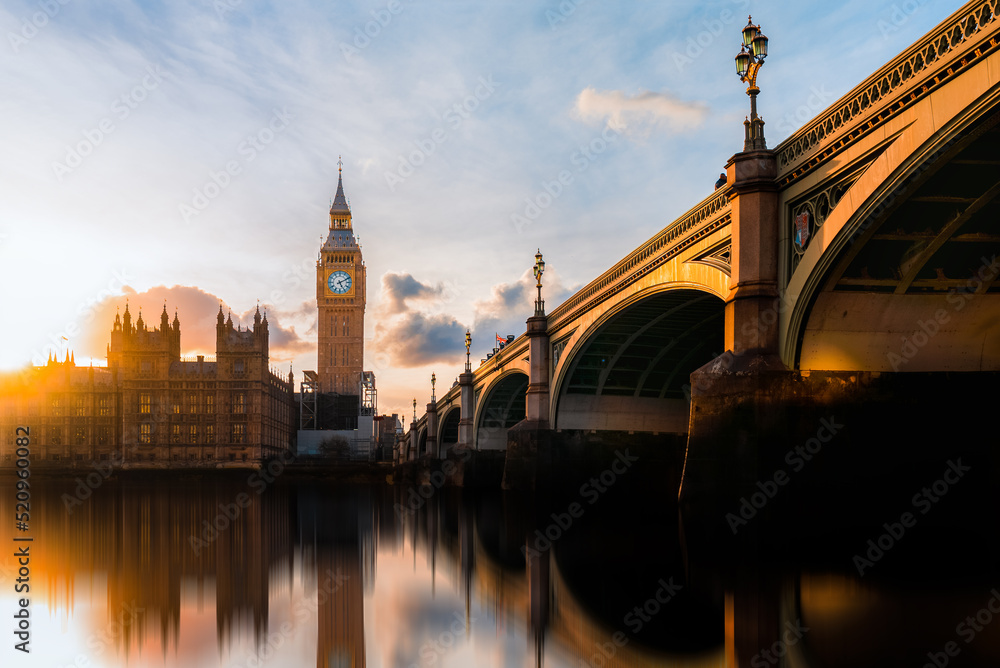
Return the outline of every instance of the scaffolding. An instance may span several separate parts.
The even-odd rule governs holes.
[[[361,374],[360,393],[361,395],[360,416],[368,416],[375,417],[377,410],[377,395],[374,372],[366,371]]]
[[[315,430],[318,428],[317,419],[318,407],[319,385],[318,376],[315,371],[303,371],[303,379],[300,385],[300,430]]]

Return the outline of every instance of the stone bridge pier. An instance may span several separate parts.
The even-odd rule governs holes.
[[[534,489],[539,469],[547,470],[552,466],[551,451],[552,434],[549,421],[550,397],[548,320],[544,314],[537,314],[527,320],[527,330],[529,361],[529,381],[525,401],[525,419],[507,431],[507,451],[502,485],[504,489],[517,489],[530,490]]]
[[[773,151],[760,150],[737,154],[727,163],[727,182],[733,184],[730,197],[732,216],[732,259],[731,288],[725,304],[725,347],[749,368],[751,359],[763,358],[769,366],[781,365],[778,354],[778,197],[776,156]]]

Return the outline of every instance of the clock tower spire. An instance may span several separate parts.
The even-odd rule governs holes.
[[[317,362],[320,391],[352,395],[360,394],[360,385],[364,359],[364,316],[366,301],[366,272],[360,248],[353,232],[352,214],[344,192],[342,173],[343,162],[339,160],[337,190],[329,212],[329,232],[320,249],[317,264],[318,356]]]

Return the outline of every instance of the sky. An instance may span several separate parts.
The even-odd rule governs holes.
[[[758,107],[772,148],[960,7],[941,0],[849,0],[839,3],[721,0],[700,2],[563,0],[496,2],[393,0],[172,0],[168,2],[53,0],[0,0],[0,277],[3,317],[0,369],[14,369],[72,349],[77,363],[103,363],[115,312],[127,303],[155,324],[164,305],[180,318],[183,355],[214,354],[214,321],[220,303],[245,325],[259,304],[271,324],[270,364],[283,373],[316,368],[315,264],[342,155],[344,185],[368,270],[365,368],[376,373],[380,413],[410,413],[411,401],[428,402],[431,372],[437,374],[439,394],[463,368],[465,328],[472,329],[474,364],[492,348],[496,335],[520,334],[533,310],[535,249],[545,256],[544,297],[551,310],[709,194],[729,157],[740,150],[749,103],[733,63],[748,13],[770,39],[769,55],[758,77]]]

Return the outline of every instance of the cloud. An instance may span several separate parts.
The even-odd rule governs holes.
[[[377,324],[374,345],[377,355],[387,356],[387,362],[394,367],[410,368],[423,366],[435,362],[456,362],[464,351],[464,335],[466,328],[453,317],[445,314],[431,315],[418,312],[410,312],[392,320],[387,324]]]
[[[411,275],[389,273],[382,276],[382,304],[376,325],[373,346],[376,367],[414,368],[437,362],[456,363],[464,359],[464,335],[467,327],[452,315],[439,312],[440,307],[453,302],[458,294],[457,286],[447,282],[433,286],[422,283]],[[493,348],[496,335],[520,334],[525,331],[525,321],[534,311],[537,284],[529,268],[517,281],[492,285],[489,298],[477,300],[473,303],[474,314],[473,337],[474,354],[484,354]],[[568,291],[550,268],[545,275],[545,297],[550,300],[549,309],[560,303],[577,288]]]
[[[588,86],[577,97],[574,110],[581,120],[586,122],[597,121],[606,121],[607,125],[631,135],[648,136],[653,130],[663,126],[675,131],[692,129],[700,126],[707,114],[707,107],[703,103],[682,101],[667,93],[658,93],[650,91],[642,91],[631,97],[620,91],[598,91]]]
[[[446,303],[453,301],[458,291],[456,285],[449,283],[440,283],[435,286],[423,284],[414,278],[410,273],[390,273],[383,274],[381,281],[382,285],[381,298],[383,313],[387,315],[401,314],[409,311],[408,300],[419,301],[427,303],[435,301]]]
[[[221,304],[228,317],[230,309],[219,297],[195,287],[175,285],[171,287],[157,286],[139,293],[127,285],[122,288],[123,295],[109,297],[93,304],[82,320],[87,325],[78,343],[74,342],[76,357],[104,358],[116,313],[124,311],[126,300],[134,322],[140,314],[149,329],[158,328],[165,303],[170,323],[177,314],[181,327],[181,356],[196,354],[214,355],[216,351],[216,319]],[[303,340],[292,326],[285,327],[280,323],[284,318],[281,311],[267,308],[267,304],[261,304],[261,311],[267,315],[269,336],[269,355],[271,359],[288,359],[314,348],[315,343]],[[232,313],[234,325],[245,327],[252,326],[256,308],[256,304],[245,311]]]
[[[517,281],[510,283],[501,283],[491,287],[491,296],[487,299],[476,300],[474,304],[475,314],[473,330],[474,341],[477,350],[483,350],[483,343],[487,344],[484,350],[491,350],[495,341],[495,335],[522,334],[526,328],[525,320],[534,313],[534,303],[537,296],[536,281],[529,268]],[[543,298],[546,303],[546,311],[550,312],[568,297],[577,291],[579,287],[565,288],[558,276],[550,266],[544,274]]]
[[[458,294],[458,286],[449,282],[432,285],[422,283],[410,274],[388,272],[382,276],[380,306],[376,312],[375,336],[373,343],[375,367],[413,368],[436,362],[454,362],[464,350],[464,333],[467,328],[451,315],[437,312],[440,307],[453,302]]]
[[[534,311],[534,300],[536,296],[535,281],[529,269],[515,282],[494,285],[491,289],[491,297],[474,301],[475,316],[474,331],[480,338],[484,337],[490,344],[487,348],[492,348],[495,332],[504,335],[510,333],[519,334],[525,330],[525,321]]]

